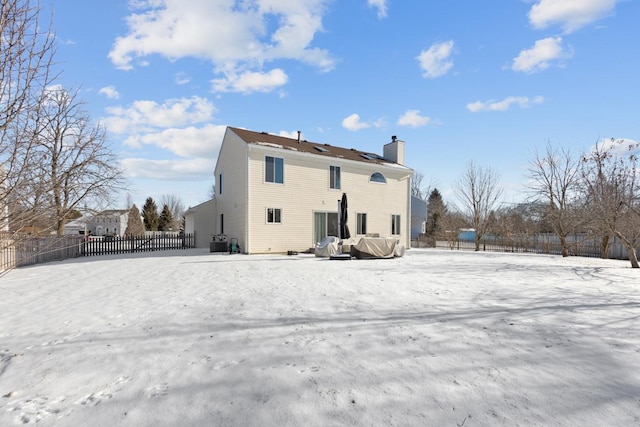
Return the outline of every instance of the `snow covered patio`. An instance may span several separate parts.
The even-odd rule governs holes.
[[[628,268],[628,262],[584,258],[411,249],[403,258],[338,262],[307,256],[255,256],[211,254],[204,250],[175,251],[80,259],[19,269],[0,277],[0,424],[123,426],[181,425],[276,426],[380,425],[453,426],[571,426],[640,425],[640,272]]]

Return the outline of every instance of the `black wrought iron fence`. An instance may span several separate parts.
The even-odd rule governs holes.
[[[502,252],[546,254],[562,255],[562,248],[559,240],[556,235],[544,234],[528,236],[508,237],[500,236],[488,236],[480,241],[479,251]],[[602,250],[600,240],[591,236],[575,234],[570,237],[568,245],[569,255],[575,256],[602,258]],[[412,247],[432,247],[455,250],[475,250],[475,242],[471,240],[453,238],[446,240],[438,240],[416,239],[412,241]],[[608,249],[608,259],[627,259],[628,257],[625,247],[614,238]]]
[[[143,252],[174,249],[186,249],[195,247],[195,234],[158,234],[158,235],[123,237],[112,237],[108,236],[90,239],[85,242],[81,245],[81,255],[85,256],[89,256],[109,254],[117,254],[137,252]]]

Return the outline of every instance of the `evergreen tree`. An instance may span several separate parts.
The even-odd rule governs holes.
[[[158,228],[161,231],[171,231],[173,224],[173,216],[170,207],[166,204],[164,204],[161,214],[160,213]]]
[[[442,229],[443,218],[446,212],[446,208],[441,194],[436,187],[429,195],[427,205],[427,214],[426,235],[433,246],[435,246],[436,236]]]
[[[159,223],[159,218],[157,210],[157,206],[154,200],[150,197],[148,197],[145,202],[142,212],[144,223],[146,230],[151,231],[157,231]]]
[[[145,230],[143,222],[141,218],[140,211],[134,203],[129,212],[128,220],[126,229],[124,233],[125,237],[140,236],[144,235]]]

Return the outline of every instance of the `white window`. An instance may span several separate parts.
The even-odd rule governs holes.
[[[374,172],[370,177],[370,182],[382,183],[386,183],[386,179],[383,174],[379,172]]]
[[[339,166],[330,166],[330,188],[333,189],[341,189],[341,170]]]
[[[399,215],[395,215],[395,214],[391,216],[391,235],[400,235],[400,222],[401,216]]]
[[[282,184],[284,181],[284,159],[275,157],[265,156],[265,182],[278,183]]]
[[[357,213],[356,229],[356,233],[359,235],[366,235],[367,233],[367,214],[365,213]]]
[[[281,223],[281,209],[279,208],[267,208],[267,223]]]

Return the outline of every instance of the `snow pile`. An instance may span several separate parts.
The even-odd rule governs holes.
[[[472,253],[411,249],[400,259],[337,262],[310,256],[253,256],[212,254],[203,250],[149,253],[74,260],[14,270],[0,278],[0,424],[123,426],[179,425],[305,426],[350,425],[401,425],[466,426],[561,425],[566,426],[639,425],[640,419],[640,302],[638,273],[622,261],[509,254]]]

